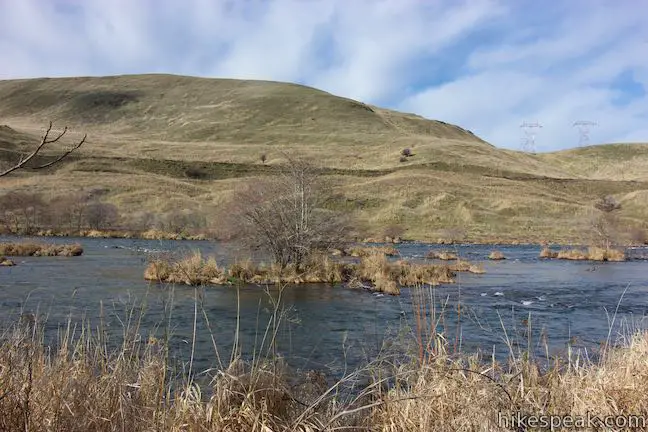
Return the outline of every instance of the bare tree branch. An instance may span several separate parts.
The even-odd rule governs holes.
[[[36,156],[46,145],[54,143],[60,140],[65,135],[68,130],[67,125],[63,130],[63,131],[53,138],[48,138],[52,128],[52,122],[50,121],[47,129],[36,149],[26,157],[21,157],[19,161],[16,165],[1,172],[0,173],[0,178],[20,169],[26,168],[26,164]],[[30,169],[43,169],[51,166],[59,162],[76,150],[84,143],[87,137],[86,133],[81,140],[69,150],[64,153],[55,160],[51,162],[35,167],[30,167]]]

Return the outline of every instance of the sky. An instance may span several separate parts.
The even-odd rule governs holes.
[[[589,144],[616,142],[648,142],[648,0],[550,0],[546,2],[526,0],[0,0],[0,79],[73,76],[98,76],[144,73],[166,73],[219,78],[258,79],[299,83],[363,102],[457,124],[500,148],[520,149],[527,133],[535,133],[535,151],[552,151],[581,145],[581,130],[573,123],[581,121],[597,123],[589,127]],[[543,126],[523,129],[524,122]]]

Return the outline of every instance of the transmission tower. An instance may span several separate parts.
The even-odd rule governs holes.
[[[522,141],[522,150],[526,152],[536,153],[535,140],[537,133],[537,129],[544,127],[540,123],[536,121],[537,122],[524,122],[519,126],[523,129],[525,136]]]
[[[590,127],[597,126],[598,124],[597,122],[585,120],[581,120],[574,122],[573,127],[577,127],[579,130],[579,147],[586,146],[590,143],[589,139]]]

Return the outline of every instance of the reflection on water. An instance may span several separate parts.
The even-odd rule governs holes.
[[[242,351],[248,354],[262,346],[265,333],[278,292],[254,286],[193,288],[150,285],[142,279],[148,253],[188,251],[199,248],[206,255],[214,254],[222,263],[236,255],[236,251],[215,243],[108,239],[79,239],[86,251],[81,257],[15,258],[19,265],[0,269],[0,310],[5,321],[21,311],[46,313],[51,330],[71,317],[75,322],[85,317],[97,323],[102,302],[107,327],[118,335],[134,304],[139,304],[146,311],[141,326],[146,333],[165,322],[171,323],[174,349],[184,356],[191,345],[196,302],[198,298],[196,364],[201,370],[215,365],[214,341],[222,358],[228,359],[238,325]],[[437,310],[446,309],[437,329],[454,345],[468,351],[480,349],[503,358],[509,351],[508,345],[525,349],[528,343],[538,355],[544,354],[546,342],[552,355],[562,353],[570,341],[577,348],[594,348],[607,339],[615,311],[616,315],[611,334],[613,339],[626,328],[644,327],[648,301],[648,288],[645,277],[648,263],[639,260],[620,263],[598,263],[538,260],[539,246],[498,247],[509,259],[491,263],[485,259],[493,246],[458,246],[458,253],[467,260],[484,262],[486,274],[460,274],[457,283],[432,289]],[[387,332],[391,338],[410,338],[401,331],[412,321],[412,294],[406,288],[400,297],[380,296],[363,291],[354,291],[335,286],[298,286],[283,290],[284,324],[277,329],[277,350],[298,367],[343,369],[356,366],[376,356]],[[421,258],[434,246],[406,244],[398,246],[404,257]],[[77,239],[46,239],[64,244]],[[210,321],[211,335],[207,326],[205,317]]]

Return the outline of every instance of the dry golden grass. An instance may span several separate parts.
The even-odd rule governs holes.
[[[0,255],[15,256],[64,256],[69,257],[82,255],[83,249],[80,244],[45,244],[37,243],[21,242],[19,243],[0,243]]]
[[[115,349],[108,348],[104,334],[88,325],[75,334],[72,326],[62,332],[57,346],[45,346],[39,317],[25,315],[14,328],[5,332],[0,343],[0,431],[43,431],[96,432],[126,430],[134,432],[163,431],[208,431],[249,432],[360,430],[400,432],[501,431],[517,429],[501,422],[501,418],[520,412],[528,415],[615,416],[634,422],[632,430],[645,430],[648,412],[648,333],[636,333],[625,346],[604,349],[598,363],[574,356],[565,362],[555,360],[547,371],[524,355],[513,358],[510,364],[500,364],[475,354],[461,353],[449,356],[449,344],[435,333],[435,352],[421,361],[404,353],[404,362],[382,357],[338,380],[333,380],[318,371],[301,372],[290,369],[280,359],[266,356],[248,364],[236,356],[226,363],[217,364],[214,378],[209,384],[196,381],[191,373],[175,374],[167,356],[168,342],[143,333],[139,328],[123,329],[127,339]],[[352,383],[359,396],[346,396],[343,389]]]
[[[374,413],[373,422],[380,425],[380,430],[399,432],[456,431],[495,431],[516,430],[509,420],[518,411],[528,415],[581,416],[625,416],[640,426],[634,430],[645,430],[648,419],[648,395],[645,384],[648,377],[648,334],[638,334],[626,348],[611,352],[598,365],[584,361],[562,369],[555,368],[542,373],[534,363],[522,361],[512,370],[503,370],[496,364],[484,365],[475,356],[452,361],[442,357],[411,372],[404,380],[408,385],[389,390],[383,397],[385,401]],[[509,417],[508,427],[498,421],[498,413]],[[589,431],[601,429],[581,428]]]

